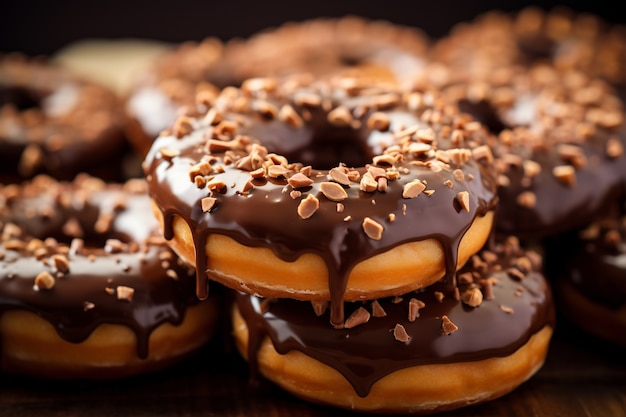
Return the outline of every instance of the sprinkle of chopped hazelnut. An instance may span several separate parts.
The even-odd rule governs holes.
[[[350,180],[347,173],[344,169],[337,167],[333,168],[329,171],[329,178],[338,183],[342,185],[348,185],[350,184]]]
[[[519,194],[516,199],[517,204],[520,206],[533,209],[536,205],[536,194],[530,191],[524,191]]]
[[[58,254],[56,254],[52,256],[52,260],[57,271],[62,272],[60,273],[65,273],[69,272],[69,262],[68,258],[64,255]]]
[[[436,291],[435,290],[434,295],[437,301],[441,303],[445,297],[444,293],[440,291]]]
[[[364,324],[368,322],[370,318],[370,314],[364,307],[360,307],[352,313],[344,323],[344,328],[348,329]]]
[[[409,306],[408,319],[410,322],[414,322],[420,315],[419,310],[425,307],[425,303],[415,298],[411,298],[409,302]]]
[[[606,144],[606,154],[609,158],[614,159],[622,156],[624,152],[623,146],[622,144],[618,139],[614,138],[609,138]]]
[[[299,128],[303,125],[303,121],[299,114],[294,110],[292,106],[285,104],[281,108],[278,114],[278,118],[285,123],[290,126],[295,128]]]
[[[116,288],[117,298],[119,300],[127,301],[131,302],[134,295],[134,289],[130,287],[126,286],[119,286]]]
[[[402,196],[403,198],[408,199],[417,197],[420,193],[426,189],[426,185],[418,179],[415,179],[405,185],[403,189]]]
[[[180,152],[176,149],[165,147],[159,149],[159,153],[163,159],[169,162],[171,162],[173,158],[179,156]]]
[[[449,335],[453,333],[458,330],[458,326],[457,326],[451,321],[447,315],[443,315],[442,318],[442,328],[441,330],[442,334]]]
[[[339,127],[344,127],[349,126],[352,121],[352,116],[348,108],[344,106],[339,106],[330,112],[329,112],[327,117],[329,122],[333,125]]]
[[[315,313],[318,317],[324,314],[327,309],[328,305],[328,301],[321,301],[313,300],[312,299],[311,304]]]
[[[319,186],[321,191],[329,200],[334,201],[340,201],[345,200],[348,196],[346,191],[341,185],[334,182],[322,182]]]
[[[309,194],[299,203],[297,211],[299,216],[303,219],[307,219],[311,217],[319,208],[319,200],[314,196]]]
[[[380,112],[374,112],[369,118],[367,122],[367,127],[371,130],[375,130],[383,132],[388,130],[390,126],[390,122],[389,118],[386,113]]]
[[[86,300],[83,304],[83,311],[88,311],[93,309],[94,307],[95,309],[95,304],[91,302],[87,301]]]
[[[368,237],[374,240],[380,240],[384,231],[384,227],[379,223],[369,217],[365,217],[362,224],[363,229]]]
[[[201,200],[202,211],[205,212],[209,212],[215,205],[217,201],[217,199],[213,197],[206,197]]]
[[[469,193],[468,191],[462,191],[458,193],[457,194],[456,199],[460,205],[466,212],[470,212],[470,208]]]
[[[396,324],[393,330],[393,333],[395,340],[409,345],[411,338],[408,334],[404,326],[398,323],[399,324]]]
[[[40,273],[35,277],[35,286],[37,289],[46,290],[52,289],[55,285],[55,279],[48,271],[44,271]]]
[[[386,312],[380,304],[378,300],[374,300],[371,305],[372,311],[372,316],[375,317],[384,317],[387,315]]]
[[[480,306],[483,300],[483,295],[479,288],[474,287],[466,290],[462,293],[461,298],[462,302],[467,305],[471,307],[476,307]]]
[[[504,312],[508,314],[514,314],[514,312],[513,308],[504,305],[500,305],[500,309]]]
[[[574,186],[576,181],[575,170],[573,166],[569,165],[561,165],[553,168],[553,175],[560,181],[564,184],[570,186]]]

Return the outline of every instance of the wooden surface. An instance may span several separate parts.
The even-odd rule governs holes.
[[[114,382],[77,382],[65,383],[42,381],[0,374],[0,416],[152,416],[184,417],[193,416],[286,416],[293,417],[351,415],[357,414],[307,403],[285,393],[265,380],[256,386],[249,384],[247,366],[230,345],[227,338],[217,337],[212,344],[193,357],[170,370]],[[486,404],[464,408],[441,416],[452,416],[617,417],[626,416],[626,349],[611,345],[585,335],[561,319],[554,336],[548,358],[543,368],[531,379],[510,394]]]

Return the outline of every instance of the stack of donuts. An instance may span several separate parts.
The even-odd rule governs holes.
[[[365,412],[427,414],[484,402],[503,396],[533,376],[544,364],[561,305],[568,318],[598,336],[622,345],[626,319],[624,270],[626,181],[624,86],[626,55],[624,28],[607,25],[596,18],[559,9],[549,13],[531,7],[514,14],[491,12],[457,26],[443,39],[431,40],[418,29],[351,16],[294,23],[226,43],[212,37],[165,48],[125,92],[114,94],[102,85],[72,76],[67,68],[17,55],[0,56],[0,146],[9,145],[11,165],[0,184],[0,323],[2,370],[46,377],[99,378],[122,377],[168,366],[208,343],[219,324],[225,321],[254,378],[265,378],[306,401]],[[85,148],[116,168],[114,177],[103,175],[78,149]],[[103,131],[116,151],[105,156],[98,140]],[[595,271],[610,270],[597,281]]]

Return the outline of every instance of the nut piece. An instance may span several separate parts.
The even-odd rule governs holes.
[[[449,319],[447,315],[443,315],[442,318],[442,328],[441,330],[442,334],[449,335],[453,333],[458,330],[458,326],[457,326]]]
[[[297,189],[297,188],[301,188],[310,186],[314,182],[312,179],[301,173],[297,173],[293,175],[288,179],[288,184]]]
[[[463,208],[466,212],[470,212],[469,191],[462,191],[457,194],[456,198],[462,209]]]
[[[69,272],[69,262],[68,258],[64,255],[58,254],[56,254],[52,256],[52,257],[55,267],[58,272],[65,273]]]
[[[346,191],[341,185],[334,182],[324,182],[320,184],[320,190],[329,200],[334,201],[340,201],[345,200],[348,196]]]
[[[405,185],[403,189],[402,198],[408,199],[417,197],[420,193],[426,189],[426,185],[421,181],[419,179],[415,179]]]
[[[345,127],[349,126],[352,121],[352,116],[349,109],[344,106],[339,106],[333,110],[329,112],[327,118],[330,124],[339,127]]]
[[[425,303],[415,298],[411,298],[409,302],[409,309],[408,318],[410,322],[414,322],[419,315],[419,310],[424,307],[425,307]]]
[[[370,318],[370,314],[364,307],[360,307],[352,313],[344,323],[344,328],[352,328],[357,326],[368,322]]]
[[[384,317],[387,315],[386,312],[377,300],[374,300],[371,305],[372,309],[372,316],[375,317]]]
[[[319,208],[319,201],[314,195],[308,194],[299,204],[297,210],[298,214],[302,219],[306,219],[311,217]]]
[[[210,211],[215,205],[217,201],[217,199],[213,197],[206,197],[201,200],[202,211],[206,213]]]
[[[35,285],[36,289],[51,290],[55,285],[55,279],[48,271],[43,271],[36,276],[35,281]]]
[[[480,306],[483,300],[483,295],[479,288],[472,288],[462,292],[461,299],[463,303],[471,307],[476,307]]]
[[[322,301],[312,300],[311,303],[315,313],[318,317],[324,314],[327,309],[328,305],[328,301]]]
[[[363,229],[368,237],[374,240],[379,240],[382,238],[382,234],[384,230],[384,228],[381,224],[370,218],[366,217],[363,221],[362,225]]]
[[[117,295],[117,299],[120,300],[127,301],[131,302],[134,295],[134,289],[130,287],[124,286],[118,286],[116,289]]]
[[[398,341],[409,345],[411,338],[406,331],[405,327],[399,323],[394,327],[393,332],[394,338]]]
[[[390,126],[390,122],[389,118],[386,113],[380,112],[374,112],[369,118],[367,122],[367,127],[371,130],[375,130],[383,132],[388,130]]]
[[[570,186],[574,186],[576,182],[575,172],[575,168],[570,165],[560,165],[562,166],[557,166],[553,168],[553,175],[560,181],[566,185]]]

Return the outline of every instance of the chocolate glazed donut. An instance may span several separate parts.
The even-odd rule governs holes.
[[[124,131],[126,119],[120,100],[113,92],[102,86],[77,78],[62,68],[45,59],[32,58],[17,54],[0,55],[0,182],[17,182],[41,174],[47,174],[62,180],[70,180],[81,171],[109,180],[119,180],[124,176],[123,157],[127,147]]]
[[[0,295],[2,370],[46,377],[94,379],[120,377],[161,368],[178,360],[203,345],[210,336],[216,316],[214,301],[200,303],[195,296],[195,273],[178,260],[156,233],[156,223],[150,214],[150,204],[144,180],[132,180],[125,184],[106,184],[98,179],[81,174],[72,183],[61,183],[47,176],[38,176],[22,185],[7,185],[0,188]]]
[[[545,358],[549,339],[556,322],[551,291],[541,271],[541,258],[537,253],[520,248],[517,238],[508,239],[474,256],[458,273],[458,286],[451,292],[444,280],[423,289],[396,297],[347,304],[346,311],[349,315],[341,331],[328,326],[328,312],[315,303],[286,299],[263,299],[237,292],[234,314],[235,337],[241,354],[249,360],[253,376],[258,372],[295,394],[310,400],[359,411],[426,414],[477,403],[503,395],[534,374]],[[525,350],[532,350],[530,355],[507,361]],[[298,367],[306,367],[307,373],[297,372]]]
[[[455,270],[483,245],[490,234],[493,210],[497,200],[491,154],[484,144],[484,132],[479,124],[456,113],[454,107],[428,103],[433,95],[416,93],[406,97],[394,90],[372,90],[350,78],[341,78],[333,82],[276,84],[270,79],[251,79],[240,89],[226,89],[206,116],[200,119],[183,117],[154,143],[144,165],[155,210],[171,246],[187,261],[197,266],[199,296],[207,295],[207,276],[244,292],[301,299],[332,300],[332,323],[343,323],[342,301],[401,294],[430,284],[445,276],[452,284]],[[233,260],[227,245],[234,242],[238,254],[241,247],[245,262]],[[398,248],[398,260],[384,258]]]

